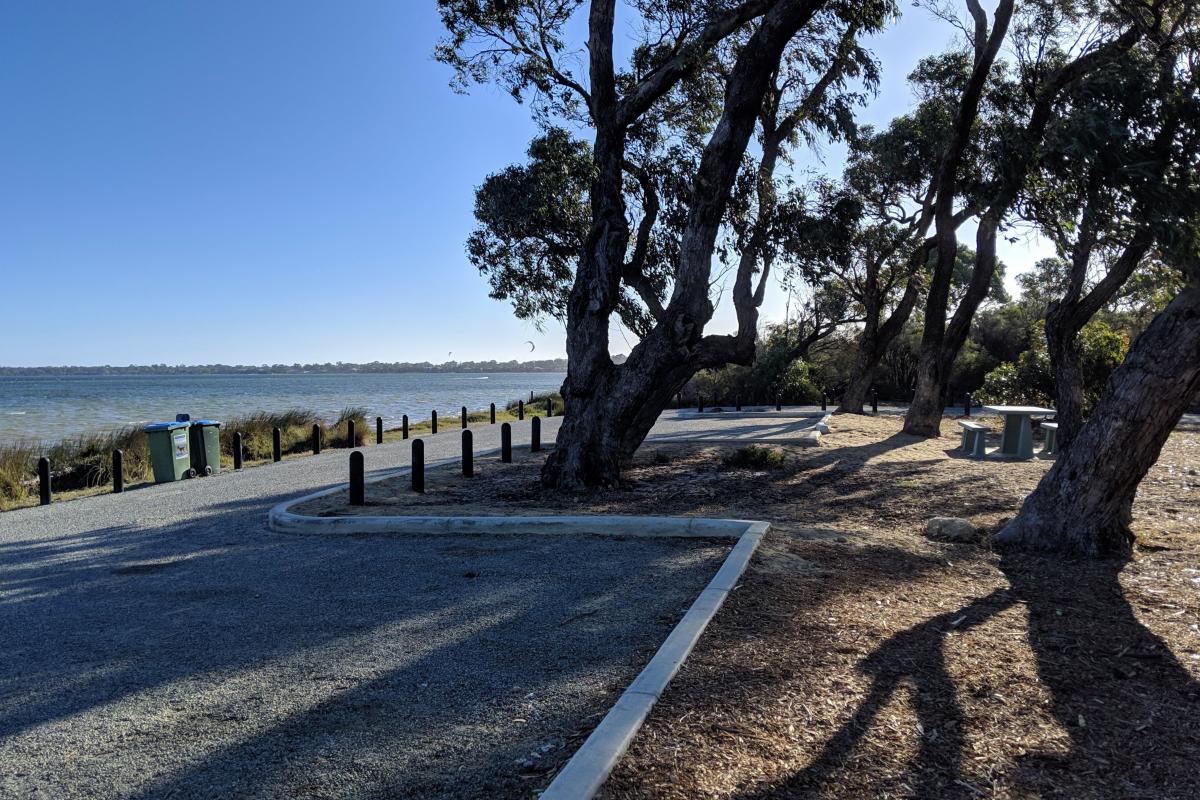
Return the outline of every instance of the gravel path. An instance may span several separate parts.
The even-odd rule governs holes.
[[[296,538],[267,532],[265,512],[280,500],[345,480],[345,450],[246,471],[0,514],[0,798],[529,797],[628,684],[718,567],[730,545],[681,540],[487,535],[449,538]],[[764,420],[710,420],[669,411],[655,434],[676,435],[703,430],[737,438],[764,427]],[[410,446],[403,442],[365,449],[369,472],[406,465]],[[458,431],[424,437],[429,461],[458,455]],[[478,450],[498,445],[499,425],[474,428]],[[766,424],[787,431],[812,421],[780,420]],[[528,443],[527,423],[514,426],[514,443]],[[543,437],[552,441],[559,419],[544,420]]]

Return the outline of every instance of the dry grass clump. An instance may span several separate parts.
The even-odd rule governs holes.
[[[130,486],[150,479],[152,473],[147,435],[141,426],[128,426],[114,430],[80,435],[46,446],[26,441],[0,446],[0,511],[36,503],[38,494],[37,463],[43,455],[50,459],[54,493],[74,493],[112,484],[112,454],[118,449],[123,452],[124,478]],[[242,432],[244,457],[247,462],[271,460],[272,456],[272,430],[278,426],[284,455],[310,451],[314,423],[321,427],[323,445],[331,447],[347,447],[348,421],[355,422],[355,447],[364,444],[373,431],[368,426],[366,409],[353,407],[343,410],[335,421],[329,424],[312,411],[295,409],[279,412],[260,412],[223,421],[221,435],[222,461],[226,467],[232,465],[234,432]]]
[[[0,510],[28,504],[37,497],[37,463],[43,455],[51,460],[52,483],[56,491],[78,491],[112,482],[112,455],[114,450],[123,450],[125,478],[136,482],[146,478],[150,470],[149,454],[146,436],[140,427],[129,426],[109,431],[86,434],[63,440],[49,447],[26,441],[0,446]]]

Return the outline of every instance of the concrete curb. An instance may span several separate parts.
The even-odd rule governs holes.
[[[315,517],[291,513],[291,507],[342,491],[346,485],[340,484],[332,487],[279,503],[268,511],[268,526],[273,532],[312,535],[383,534],[460,534],[485,533],[588,534],[635,536],[706,537],[738,538],[752,521],[640,516],[553,516],[549,517],[477,516],[385,516]],[[817,446],[822,432],[828,432],[827,421],[832,415],[826,412],[815,426],[801,437],[730,438],[717,436],[706,438],[703,434],[678,438],[667,437],[647,437],[646,443],[659,444],[714,443],[737,444],[788,444],[800,446]],[[412,467],[400,467],[370,476],[365,482],[370,484],[409,474]],[[458,464],[460,459],[451,457],[426,463],[426,471]],[[499,454],[500,447],[477,452],[476,458]]]
[[[269,528],[275,532],[297,534],[401,533],[406,534],[587,534],[631,536],[734,538],[737,542],[720,567],[652,657],[540,797],[544,800],[588,800],[599,790],[629,746],[652,709],[738,581],[770,526],[767,522],[749,520],[639,516],[457,517],[310,517],[290,512],[292,506],[343,490],[340,485],[277,504],[268,514]],[[410,473],[408,467],[383,472],[366,480],[373,483]],[[426,470],[459,463],[453,458],[428,463]],[[500,449],[492,449],[476,455],[494,455]]]
[[[737,545],[732,549],[722,566],[657,651],[651,660],[624,692],[599,724],[540,796],[541,800],[587,800],[595,795],[626,751],[650,712],[740,578],[769,527],[766,522],[739,522],[744,526]],[[727,520],[711,520],[715,522],[735,522]]]

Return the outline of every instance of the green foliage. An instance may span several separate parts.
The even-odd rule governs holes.
[[[564,319],[576,261],[591,221],[587,196],[593,173],[589,146],[560,128],[551,128],[529,144],[527,164],[510,166],[500,172],[487,177],[476,193],[475,216],[479,224],[467,241],[468,259],[490,282],[492,299],[511,300],[518,318],[531,320],[540,326],[546,318]]]
[[[1040,323],[1031,348],[1022,352],[1016,361],[1003,363],[988,373],[984,380],[982,390],[977,399],[985,403],[1053,405],[1056,397],[1056,384]],[[1100,320],[1093,320],[1084,327],[1078,338],[1085,412],[1095,406],[1110,375],[1123,361],[1128,348],[1128,339]]]
[[[546,407],[546,400],[552,400],[556,414],[561,413],[564,401],[561,394],[557,391],[553,392],[546,392],[535,394],[526,402],[525,406],[527,415],[535,412]],[[518,400],[513,400],[508,403],[506,407],[507,410],[515,413],[518,406]]]
[[[786,459],[782,449],[757,445],[749,445],[725,454],[721,460],[727,467],[734,468],[758,470],[773,470],[783,468]]]
[[[745,403],[773,403],[777,397],[790,404],[811,404],[820,400],[821,390],[813,381],[811,365],[795,356],[795,339],[780,327],[772,327],[763,341],[759,342],[753,367],[731,366],[698,372],[683,390],[690,400],[701,395],[709,405],[732,405],[738,397]]]

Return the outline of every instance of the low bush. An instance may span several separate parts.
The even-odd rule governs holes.
[[[756,445],[750,445],[730,452],[723,456],[723,462],[727,467],[761,470],[779,469],[785,464],[785,455],[781,449]]]

